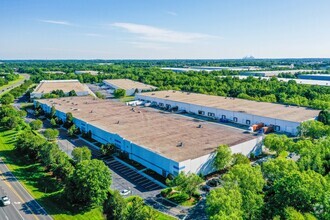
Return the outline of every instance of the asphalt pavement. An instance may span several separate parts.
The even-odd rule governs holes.
[[[7,166],[0,159],[0,174],[1,172],[0,181],[0,191],[1,197],[5,195],[11,200],[11,204],[7,206],[0,206],[0,219],[9,220],[48,220],[52,219],[46,212],[43,208],[26,190],[19,182],[9,170]]]
[[[24,76],[24,80],[23,78],[20,82],[19,80],[18,82],[6,87],[0,91],[0,96],[3,92],[4,93],[7,91],[19,86],[24,83],[24,81],[29,79],[30,77],[30,75],[28,74],[20,74]]]

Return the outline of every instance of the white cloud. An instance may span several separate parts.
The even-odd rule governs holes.
[[[166,29],[159,28],[151,26],[131,23],[113,23],[112,26],[120,28],[137,35],[142,39],[150,41],[160,42],[181,43],[189,43],[198,41],[203,39],[207,39],[213,37],[213,36],[208,35],[199,33],[179,32]]]
[[[134,47],[142,49],[146,49],[159,50],[165,50],[170,48],[166,46],[158,43],[146,42],[130,42]]]
[[[60,25],[72,26],[72,24],[70,22],[57,20],[40,20],[41,22],[53,24]]]
[[[177,16],[178,14],[176,12],[172,11],[166,11],[166,13],[172,16]]]
[[[103,37],[105,36],[100,34],[94,33],[86,33],[83,35],[91,37]]]

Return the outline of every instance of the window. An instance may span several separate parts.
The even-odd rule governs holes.
[[[210,117],[214,117],[215,115],[215,113],[209,112],[208,113],[209,118]]]
[[[226,119],[226,116],[224,115],[222,115],[222,119]]]
[[[170,104],[166,104],[166,108],[169,109],[171,108],[171,105]]]
[[[233,119],[234,122],[237,122],[238,120],[237,116],[236,118],[235,116]]]
[[[250,120],[246,120],[246,124],[249,125],[251,124],[251,121]]]
[[[275,131],[280,131],[280,126],[276,126],[274,127]]]
[[[200,110],[198,112],[199,115],[205,115],[205,112]]]
[[[159,103],[159,106],[162,107],[165,105],[163,103]]]

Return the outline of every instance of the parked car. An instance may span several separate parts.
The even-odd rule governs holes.
[[[201,190],[206,192],[210,192],[211,188],[210,186],[206,185],[201,185],[200,188]]]
[[[4,197],[1,197],[2,204],[5,206],[10,205],[11,204],[10,199],[6,196],[2,196]]]
[[[120,191],[120,195],[125,196],[130,194],[132,192],[129,190],[125,190],[127,189]]]
[[[219,186],[221,182],[220,181],[218,178],[212,178],[214,179],[210,179],[209,182],[208,180],[206,184],[211,187],[215,187]]]

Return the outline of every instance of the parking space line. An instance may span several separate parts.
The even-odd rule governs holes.
[[[134,180],[136,180],[138,182],[142,180],[147,179],[145,177],[141,176],[140,176]]]

